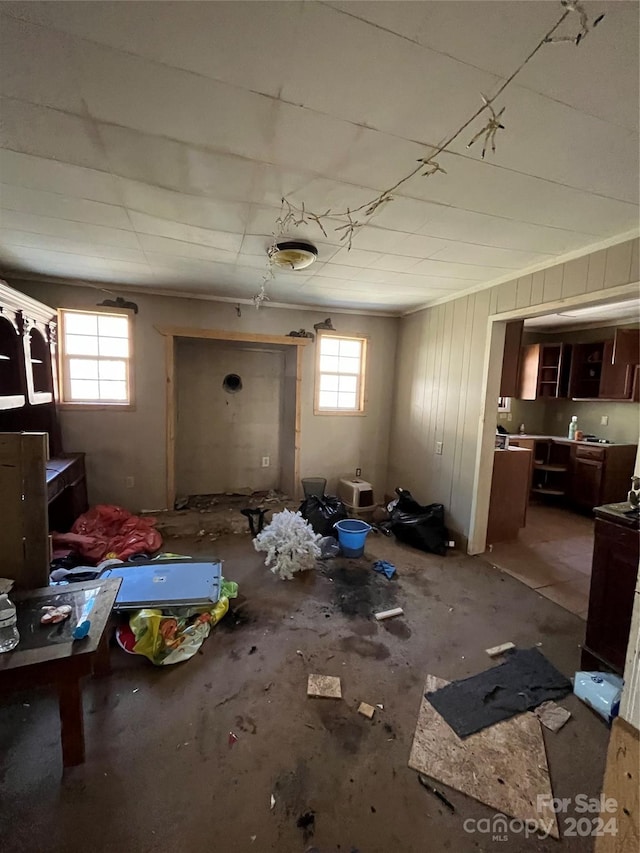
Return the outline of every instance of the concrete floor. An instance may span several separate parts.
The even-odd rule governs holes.
[[[441,785],[457,811],[452,815],[419,782],[407,763],[426,673],[453,680],[479,671],[491,664],[483,649],[510,640],[524,647],[542,642],[542,651],[568,676],[578,667],[584,622],[481,560],[451,553],[444,558],[425,555],[370,534],[366,557],[359,561],[338,561],[290,582],[281,582],[264,567],[247,534],[226,535],[214,543],[183,538],[165,543],[167,550],[224,558],[224,575],[239,582],[241,597],[191,661],[164,669],[112,648],[113,675],[84,685],[87,763],[62,773],[56,700],[50,692],[28,693],[5,698],[0,709],[0,837],[3,851],[159,851],[214,850],[226,853],[411,853],[488,850],[557,851],[559,842],[528,840],[517,834],[502,842],[462,829],[465,818],[490,818],[493,810]],[[571,695],[563,703],[575,716],[557,735],[544,731],[556,797],[595,796],[600,792],[608,733],[605,724]],[[342,677],[343,701],[308,699],[305,690],[309,671]],[[395,562],[400,576],[391,582],[369,570],[372,560],[382,556]],[[370,612],[398,604],[405,609],[405,617],[380,624],[371,619]],[[360,700],[384,705],[371,722],[355,712]],[[591,838],[564,838],[565,851],[591,850]],[[230,730],[239,737],[234,746],[228,744]]]

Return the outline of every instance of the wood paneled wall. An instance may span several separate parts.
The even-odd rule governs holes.
[[[451,527],[466,538],[470,528],[474,475],[479,426],[483,412],[482,394],[485,352],[489,333],[489,317],[529,307],[538,311],[544,304],[601,291],[638,281],[638,238],[593,253],[421,311],[402,319],[397,353],[395,398],[393,409],[389,469],[389,488],[399,486],[410,489],[421,503],[440,502],[446,506]],[[443,443],[442,456],[434,453],[438,441]]]

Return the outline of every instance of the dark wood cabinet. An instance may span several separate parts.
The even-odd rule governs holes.
[[[599,391],[599,398],[611,400],[629,400],[632,396],[635,365],[618,360],[615,364],[613,360],[614,346],[614,341],[610,340],[605,342],[603,350],[603,360]]]
[[[637,527],[637,519],[626,518],[622,508],[614,509],[605,506],[596,509],[595,535],[586,637],[582,657],[582,666],[587,670],[603,666],[623,674],[631,621],[640,550],[640,532]]]
[[[640,331],[636,329],[616,329],[614,338],[604,341],[574,344],[572,354],[568,393],[571,399],[632,401],[637,394],[637,366],[640,361],[639,348]]]
[[[572,446],[570,476],[570,499],[574,506],[589,511],[599,505],[624,501],[629,490],[636,457],[637,445],[590,445],[577,443]]]
[[[523,319],[506,323],[500,391],[500,397],[516,397],[518,392],[518,384],[520,368],[520,361],[522,338],[524,323]]]
[[[615,332],[613,343],[612,362],[615,365],[636,365],[640,364],[640,329],[632,329],[618,328]]]

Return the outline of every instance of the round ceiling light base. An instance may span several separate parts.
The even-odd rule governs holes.
[[[307,268],[317,260],[318,250],[314,245],[306,241],[277,241],[274,248],[269,255],[271,260],[274,265],[282,269],[287,269],[295,271]]]

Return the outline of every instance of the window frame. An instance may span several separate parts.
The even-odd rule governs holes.
[[[507,396],[498,396],[498,413],[511,413],[511,397]]]
[[[314,416],[365,416],[367,403],[366,389],[369,337],[362,334],[352,334],[334,333],[323,331],[318,331],[316,345],[314,401]],[[333,373],[329,371],[320,371],[321,342],[323,338],[336,338],[342,340],[358,341],[361,345],[361,356],[356,395],[357,395],[358,408],[352,409],[337,408],[333,409],[321,407],[319,403],[320,385],[320,378],[323,373]]]
[[[134,312],[130,309],[123,308],[113,309],[108,307],[97,306],[89,308],[66,307],[58,309],[58,345],[57,349],[59,409],[90,411],[108,410],[129,411],[135,409],[134,365]],[[101,400],[85,401],[77,401],[69,399],[69,378],[68,362],[69,358],[78,357],[66,354],[65,313],[125,317],[128,322],[128,332],[129,354],[127,358],[115,357],[115,360],[125,360],[126,366],[126,381],[128,393],[128,401],[105,401]],[[91,356],[78,356],[83,359]]]

